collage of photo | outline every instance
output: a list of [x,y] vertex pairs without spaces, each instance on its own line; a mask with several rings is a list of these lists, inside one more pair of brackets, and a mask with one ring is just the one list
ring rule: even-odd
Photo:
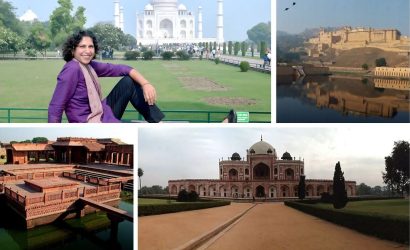
[[409,249],[410,221],[410,2],[406,0],[385,1],[381,0],[138,0],[87,1],[77,0],[0,0],[0,250],[26,249],[212,250],[385,249]]

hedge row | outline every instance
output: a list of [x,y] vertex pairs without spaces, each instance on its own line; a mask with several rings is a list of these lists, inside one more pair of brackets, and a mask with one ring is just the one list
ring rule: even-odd
[[344,211],[338,211],[316,207],[314,205],[304,204],[299,202],[289,201],[285,201],[285,205],[286,205],[301,211],[331,222],[337,224],[356,230],[365,234],[372,235],[380,238],[394,241],[406,244],[409,242],[409,221],[406,219],[393,218],[386,216],[379,216],[368,214],[364,214],[348,213]]
[[216,207],[230,205],[230,201],[214,201],[204,202],[200,201],[202,202],[180,203],[161,204],[153,205],[139,205],[138,208],[138,216],[156,215],[157,214],[172,213],[184,211],[195,210]]

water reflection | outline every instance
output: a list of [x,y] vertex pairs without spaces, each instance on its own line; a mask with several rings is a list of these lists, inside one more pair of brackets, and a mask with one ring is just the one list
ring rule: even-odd
[[280,122],[410,122],[410,112],[409,95],[410,85],[409,81],[403,80],[363,78],[357,77],[341,77],[333,76],[309,77],[294,79],[290,77],[278,77],[277,82],[277,121]]
[[[2,214],[2,220],[0,220],[0,243],[1,249],[85,249],[89,250],[96,249],[133,249],[133,223],[126,221],[119,223],[118,228],[118,234],[114,239],[110,228],[111,224],[105,213],[101,212],[87,215],[79,219],[72,219],[63,221],[57,224],[52,224],[38,227],[29,230],[25,230],[15,225],[16,216],[9,208],[0,206],[0,211]],[[125,201],[120,201],[120,208],[127,211],[132,212],[133,208],[133,204]]]

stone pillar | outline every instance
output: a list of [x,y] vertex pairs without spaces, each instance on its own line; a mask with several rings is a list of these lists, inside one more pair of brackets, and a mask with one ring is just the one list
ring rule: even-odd
[[111,240],[113,240],[117,239],[118,233],[118,224],[124,220],[125,219],[120,218],[117,216],[108,212],[107,211],[107,216],[110,220],[111,224],[110,236]]

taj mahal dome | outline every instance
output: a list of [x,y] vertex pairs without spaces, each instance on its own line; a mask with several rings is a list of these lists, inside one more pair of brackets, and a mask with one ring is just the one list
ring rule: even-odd
[[[188,10],[186,6],[176,0],[151,0],[144,8],[143,12],[137,14],[136,27],[137,25],[136,35],[137,43],[144,45],[160,44],[181,43],[217,42],[219,44],[224,43],[223,30],[223,0],[216,0],[217,7],[217,13],[216,38],[204,38],[202,30],[203,19],[202,18],[202,7],[198,5],[197,14],[197,18],[193,11]],[[120,14],[114,15],[120,19]],[[120,25],[120,20],[115,22]],[[115,7],[116,11],[121,9]]]

